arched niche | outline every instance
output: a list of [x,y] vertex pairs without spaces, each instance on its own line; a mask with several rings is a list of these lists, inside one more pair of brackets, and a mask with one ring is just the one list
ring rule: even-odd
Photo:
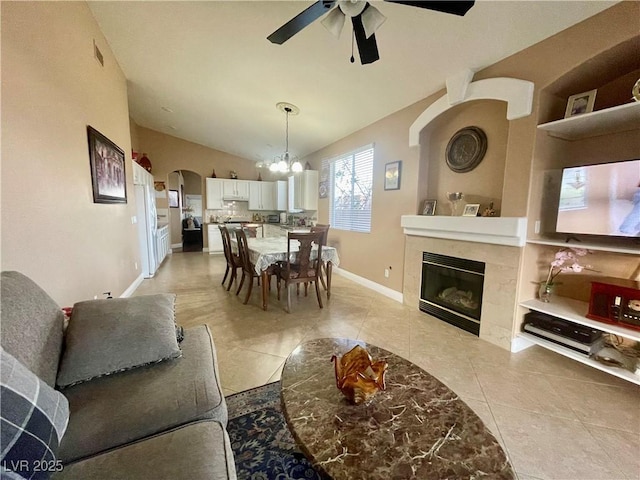
[[[509,78],[496,78],[471,82],[473,72],[465,71],[447,80],[447,93],[427,108],[410,127],[410,146],[420,146],[420,159],[418,197],[420,201],[426,198],[438,200],[437,215],[448,215],[450,211],[445,199],[447,191],[460,191],[466,194],[466,203],[480,203],[482,209],[493,201],[495,209],[500,210],[503,194],[509,125],[509,121],[532,114],[533,82]],[[473,170],[463,174],[451,172],[446,166],[444,153],[449,139],[459,129],[471,125],[481,127],[488,135],[488,148],[484,160]]]

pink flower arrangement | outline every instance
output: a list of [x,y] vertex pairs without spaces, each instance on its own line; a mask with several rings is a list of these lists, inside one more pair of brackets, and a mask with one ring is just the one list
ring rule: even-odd
[[591,269],[591,265],[581,265],[579,262],[580,258],[585,256],[590,252],[586,249],[580,248],[569,247],[559,250],[555,255],[554,260],[550,263],[549,272],[545,283],[548,285],[552,285],[555,278],[562,272],[572,272],[579,273],[586,269]]

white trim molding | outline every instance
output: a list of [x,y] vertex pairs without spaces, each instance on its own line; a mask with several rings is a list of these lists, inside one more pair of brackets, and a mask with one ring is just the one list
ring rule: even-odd
[[518,336],[511,340],[511,344],[510,351],[513,353],[517,353],[526,349],[534,345],[535,344],[528,339]]
[[138,287],[143,281],[144,277],[141,273],[132,283],[120,296],[120,298],[124,298],[129,297],[133,294]]
[[403,296],[402,292],[399,292],[362,277],[340,268],[334,266],[332,271],[352,281],[377,292],[387,297],[400,303],[403,303]]
[[518,79],[502,77],[480,80],[472,82],[473,73],[469,70],[465,70],[447,79],[447,93],[428,107],[415,121],[409,129],[409,146],[416,146],[420,145],[420,132],[434,119],[451,108],[461,103],[478,100],[497,100],[507,102],[507,110],[506,119],[513,120],[528,116],[532,111],[534,86],[533,82]]
[[421,236],[509,246],[523,247],[526,242],[526,235],[527,217],[480,217],[401,215],[401,223],[405,235]]

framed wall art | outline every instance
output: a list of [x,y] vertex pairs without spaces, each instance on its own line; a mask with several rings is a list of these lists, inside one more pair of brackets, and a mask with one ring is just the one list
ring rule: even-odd
[[168,199],[169,207],[172,208],[178,208],[179,206],[179,194],[178,190],[168,190]]
[[569,97],[565,113],[565,118],[573,117],[574,116],[592,112],[594,107],[595,100],[597,89],[573,95]]
[[436,203],[438,202],[435,200],[426,200],[423,207],[422,214],[423,215],[427,216],[431,216],[435,215]]
[[401,173],[401,161],[396,161],[385,164],[384,190],[396,190],[400,189]]
[[99,132],[90,126],[87,126],[91,173],[93,192],[93,199],[94,203],[127,203],[126,186],[125,159],[123,150]]

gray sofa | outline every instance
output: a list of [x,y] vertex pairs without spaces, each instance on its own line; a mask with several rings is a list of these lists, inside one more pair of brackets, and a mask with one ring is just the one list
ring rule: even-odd
[[[152,296],[83,302],[75,307],[68,328],[63,332],[64,314],[48,294],[27,277],[17,272],[3,272],[1,279],[1,302],[2,386],[3,390],[2,421],[20,409],[9,401],[15,383],[29,384],[38,381],[35,396],[50,395],[57,411],[49,415],[53,431],[62,436],[58,443],[54,433],[42,457],[49,460],[39,478],[72,479],[236,479],[234,460],[226,430],[227,416],[226,404],[220,385],[214,344],[208,327],[202,326],[185,330],[183,341],[167,355],[164,351],[155,352],[155,328],[155,310],[148,305],[164,304],[165,317],[173,313],[173,306],[166,307],[173,296]],[[30,455],[30,450],[18,449],[19,440],[5,438],[6,428],[3,432],[3,451],[9,441],[17,444],[2,461],[2,478],[28,477],[20,468],[34,466],[15,462]],[[8,377],[19,377],[19,367],[6,367],[12,362],[24,366],[26,374],[38,376],[36,380]],[[130,325],[116,317],[125,308],[128,316],[132,307],[135,319]],[[127,347],[142,365],[127,365],[121,362],[130,356]],[[175,324],[169,326],[164,322],[166,345],[179,341],[166,335],[167,328],[172,327],[174,338],[176,334]],[[105,368],[105,354],[109,371],[91,372],[94,368]],[[65,411],[69,412],[66,432],[64,426]],[[67,386],[58,390],[51,389],[62,383]],[[146,325],[145,311],[152,324]],[[9,424],[20,423],[13,418]],[[160,357],[148,360],[149,355]],[[104,310],[109,314],[98,316]]]

